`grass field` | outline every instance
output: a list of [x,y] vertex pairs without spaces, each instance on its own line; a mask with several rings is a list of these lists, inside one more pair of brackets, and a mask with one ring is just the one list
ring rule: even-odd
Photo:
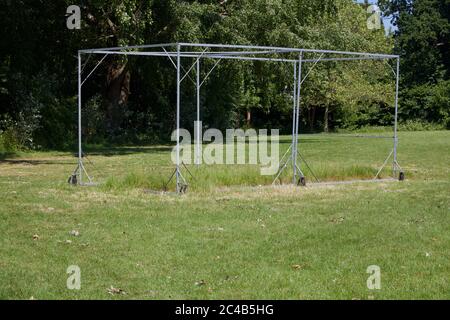
[[[65,182],[77,163],[73,154],[58,152],[32,152],[0,157],[0,298],[37,299],[284,299],[450,299],[450,131],[400,132],[399,161],[406,173],[406,181],[290,187],[288,171],[281,186],[270,186],[271,177],[260,176],[257,166],[189,166],[195,177],[187,194],[182,196],[147,191],[159,189],[172,172],[168,146],[124,147],[109,149],[89,147],[86,168],[100,185],[93,187],[71,187]],[[301,136],[300,147],[302,154],[321,181],[372,178],[392,148],[392,141],[385,139],[367,139],[319,134]],[[81,270],[81,290],[68,290],[66,285],[68,265],[78,265]],[[366,286],[368,265],[378,265],[381,269],[381,290],[369,290]],[[282,138],[282,149],[289,147],[289,138]],[[309,183],[313,180],[309,171],[304,169]],[[381,175],[389,176],[390,166]],[[72,230],[79,231],[79,236],[70,234]]]

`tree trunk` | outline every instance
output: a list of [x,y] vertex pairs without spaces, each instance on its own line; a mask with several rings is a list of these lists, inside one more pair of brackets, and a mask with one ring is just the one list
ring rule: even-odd
[[315,116],[316,110],[316,106],[312,106],[309,110],[309,123],[311,133],[313,131],[314,131]]
[[329,110],[328,106],[325,107],[324,120],[324,131],[328,133],[329,131]]
[[246,115],[246,123],[247,127],[249,127],[251,122],[251,111],[249,110],[247,110]]
[[106,128],[109,134],[116,132],[120,125],[123,119],[125,105],[127,103],[130,92],[130,73],[127,69],[126,64],[114,63],[108,66],[106,93]]

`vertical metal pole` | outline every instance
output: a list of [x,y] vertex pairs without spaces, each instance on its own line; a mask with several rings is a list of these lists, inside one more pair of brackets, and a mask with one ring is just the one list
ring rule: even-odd
[[81,117],[81,65],[81,55],[79,51],[78,54],[78,162],[79,182],[80,186],[82,183],[83,168],[82,159],[82,138]]
[[396,176],[397,166],[397,155],[398,137],[397,133],[398,127],[398,101],[399,81],[399,57],[397,57],[396,66],[396,81],[395,102],[395,106],[394,127],[394,137],[393,158],[393,173],[394,177]]
[[296,181],[297,159],[297,152],[298,138],[299,118],[301,94],[300,95],[301,89],[302,71],[302,67],[303,51],[301,51],[299,55],[299,61],[298,74],[297,83],[298,81],[297,90],[297,104],[296,109],[297,109],[296,113],[295,134],[294,154],[294,169],[293,182],[295,185]]
[[177,138],[176,153],[176,191],[179,192],[180,172],[179,174],[180,166],[180,145],[179,147],[180,139],[180,134],[179,130],[180,126],[180,66],[180,46],[181,45],[177,44],[177,79],[176,108],[176,134]]
[[196,65],[196,78],[197,98],[197,125],[196,129],[197,133],[196,150],[197,150],[196,155],[196,161],[197,167],[200,163],[200,140],[201,142],[200,135],[200,58],[198,58]]
[[295,183],[295,158],[296,154],[294,153],[295,137],[296,117],[296,110],[297,82],[297,62],[294,62],[294,76],[293,97],[293,107],[292,136],[292,145],[291,150],[293,174],[294,174],[293,182]]

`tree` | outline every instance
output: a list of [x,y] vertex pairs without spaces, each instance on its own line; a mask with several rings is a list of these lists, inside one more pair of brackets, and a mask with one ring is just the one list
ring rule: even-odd
[[449,78],[450,72],[450,50],[450,24],[449,20],[450,10],[450,0],[396,0],[394,1],[382,1],[382,6],[387,15],[391,15],[393,24],[398,28],[395,34],[395,52],[401,56],[401,74],[400,115],[402,119],[420,119],[432,122],[439,122],[450,126],[447,119],[443,114],[448,114],[448,104],[440,104],[442,92],[450,92]]
[[[2,105],[0,117],[35,124],[29,131],[35,141],[42,146],[57,148],[69,147],[75,140],[76,125],[77,71],[76,53],[78,49],[171,42],[190,42],[246,44],[377,52],[390,52],[393,43],[381,30],[373,31],[366,28],[367,15],[364,8],[350,0],[335,0],[313,1],[306,0],[190,1],[166,0],[85,0],[81,5],[82,19],[81,31],[66,29],[64,13],[71,1],[8,0],[0,14],[0,101]],[[83,136],[93,143],[95,137],[118,142],[145,142],[168,136],[175,125],[175,71],[169,59],[123,57],[109,56],[83,86]],[[202,87],[202,115],[205,123],[222,129],[241,125],[284,128],[284,132],[290,131],[292,111],[292,64],[266,63],[255,61],[239,62],[229,60],[221,62]],[[310,74],[302,89],[302,128],[308,127],[313,130],[343,126],[386,123],[384,109],[392,105],[390,99],[392,76],[389,69],[367,63],[319,63]],[[182,127],[191,128],[196,106],[192,83],[187,78],[182,87]],[[87,70],[94,66],[101,57],[83,55]],[[431,101],[445,101],[441,97],[446,87],[439,90]],[[213,61],[202,60],[203,75]],[[193,59],[183,58],[182,63],[186,66],[193,63]],[[305,54],[305,58],[317,58],[317,55]],[[290,54],[288,58],[297,59],[298,54]]]

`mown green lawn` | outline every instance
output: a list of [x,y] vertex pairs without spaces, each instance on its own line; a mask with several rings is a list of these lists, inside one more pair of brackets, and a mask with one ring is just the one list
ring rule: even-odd
[[[195,177],[186,196],[148,191],[160,188],[172,170],[168,146],[124,147],[112,149],[89,148],[86,167],[100,185],[93,187],[71,187],[66,182],[77,160],[71,154],[58,152],[23,153],[0,159],[0,299],[111,299],[380,299],[450,299],[450,131],[431,132],[400,132],[399,161],[406,173],[407,181],[327,185],[289,186],[287,171],[282,186],[259,186],[271,183],[271,177],[260,177],[258,168],[253,166],[189,166]],[[301,136],[300,150],[321,180],[359,179],[372,177],[392,148],[392,141],[385,139],[366,139],[320,134]],[[66,286],[68,265],[78,265],[81,270],[81,290],[69,290]],[[381,268],[381,290],[368,290],[366,268],[375,264]],[[110,294],[108,288],[121,288],[126,294]],[[289,138],[284,138],[282,148],[287,149]],[[308,182],[314,180],[305,168]],[[70,235],[71,230],[79,231],[79,236]],[[389,176],[390,166],[381,176]]]

